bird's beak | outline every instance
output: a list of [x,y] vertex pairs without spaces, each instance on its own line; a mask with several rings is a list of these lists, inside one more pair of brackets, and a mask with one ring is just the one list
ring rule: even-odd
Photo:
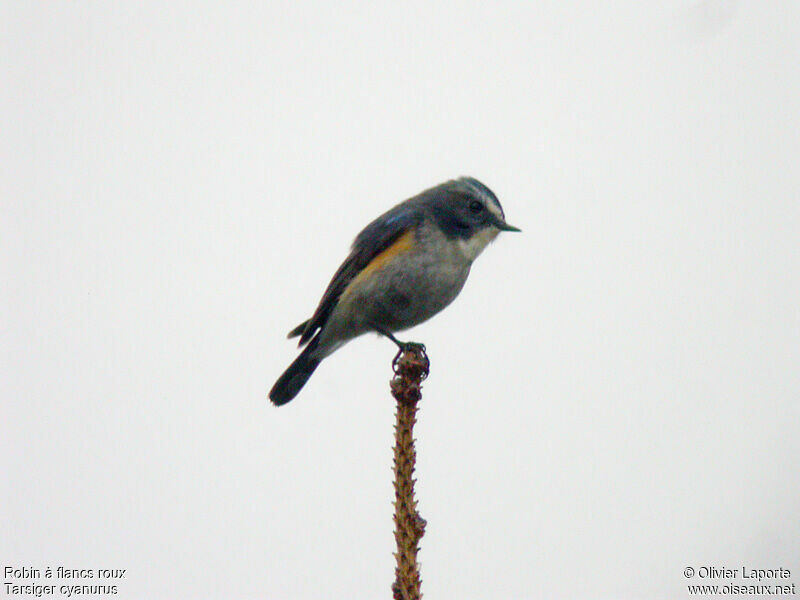
[[522,230],[507,223],[500,217],[496,217],[492,219],[493,224],[499,229],[503,231],[518,232]]

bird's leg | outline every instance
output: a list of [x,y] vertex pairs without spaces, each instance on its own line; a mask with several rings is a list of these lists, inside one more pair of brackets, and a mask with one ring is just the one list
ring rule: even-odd
[[400,341],[389,331],[379,326],[373,324],[372,326],[375,331],[389,339],[398,346],[398,352],[393,361],[393,364],[395,364],[403,352],[409,350],[417,350],[425,352],[425,348],[424,344],[413,342],[404,342]]
[[424,351],[425,347],[424,344],[413,342],[403,342],[399,340],[390,332],[379,326],[373,325],[373,329],[378,333],[386,337],[396,344],[401,351],[408,349],[420,348]]

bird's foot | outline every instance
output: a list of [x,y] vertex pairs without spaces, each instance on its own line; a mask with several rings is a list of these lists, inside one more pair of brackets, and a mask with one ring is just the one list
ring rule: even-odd
[[376,325],[372,325],[375,331],[391,340],[398,347],[398,351],[393,360],[392,365],[395,372],[398,370],[398,364],[402,356],[407,352],[415,356],[420,363],[424,370],[427,370],[428,360],[426,353],[426,349],[424,344],[415,342],[403,342],[399,340],[388,330]]
[[426,348],[424,344],[415,342],[400,342],[396,340],[392,340],[397,344],[399,349],[392,362],[393,371],[397,372],[398,368],[398,363],[405,354],[408,353],[420,361],[424,364],[423,370],[427,370],[428,359],[426,353]]

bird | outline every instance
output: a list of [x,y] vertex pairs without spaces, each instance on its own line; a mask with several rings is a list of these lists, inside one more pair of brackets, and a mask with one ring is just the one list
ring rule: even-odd
[[399,341],[393,334],[424,322],[448,306],[462,290],[474,260],[501,231],[517,232],[522,230],[507,223],[498,197],[485,185],[473,177],[462,177],[440,184],[398,204],[367,225],[355,238],[350,253],[335,273],[312,316],[289,332],[288,338],[299,337],[299,346],[305,348],[278,379],[269,393],[269,398],[275,406],[284,405],[296,397],[322,360],[356,337],[371,332],[388,337],[402,350],[412,343]]

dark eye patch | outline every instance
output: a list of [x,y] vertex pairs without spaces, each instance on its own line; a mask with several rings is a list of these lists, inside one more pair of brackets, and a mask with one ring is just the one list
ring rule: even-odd
[[469,205],[469,208],[471,212],[476,214],[481,212],[484,208],[482,203],[477,200],[472,200]]
[[430,207],[431,212],[440,229],[444,233],[447,238],[452,239],[456,238],[467,239],[471,236],[473,229],[473,225],[465,220],[466,216],[463,212],[463,203],[459,206],[454,203],[448,206],[444,204],[435,204]]

